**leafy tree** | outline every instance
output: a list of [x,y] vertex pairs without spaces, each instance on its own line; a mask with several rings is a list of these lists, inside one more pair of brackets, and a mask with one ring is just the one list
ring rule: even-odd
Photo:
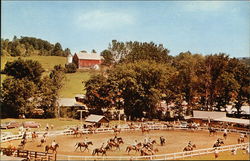
[[19,58],[19,59],[12,62],[7,62],[4,69],[4,73],[10,76],[12,76],[17,79],[27,78],[28,79],[36,83],[40,81],[42,74],[44,71],[44,70],[41,65],[38,61],[28,60],[23,60]]
[[92,53],[97,53],[95,49],[92,49]]
[[65,64],[65,72],[68,73],[75,73],[77,70],[77,65],[76,67],[75,63],[68,63],[70,64]]
[[2,111],[5,116],[12,117],[17,117],[19,113],[20,114],[29,114],[32,109],[33,107],[34,109],[34,105],[32,101],[29,101],[36,93],[37,88],[34,82],[30,81],[26,78],[18,79],[8,78],[6,79],[5,79],[2,85],[2,95],[1,93],[2,99]]
[[52,55],[59,56],[61,56],[63,51],[60,43],[56,43],[52,52]]
[[112,54],[111,51],[107,50],[105,50],[101,52],[101,56],[102,56],[104,60],[103,60],[102,64],[108,66],[112,65],[114,63],[114,59]]

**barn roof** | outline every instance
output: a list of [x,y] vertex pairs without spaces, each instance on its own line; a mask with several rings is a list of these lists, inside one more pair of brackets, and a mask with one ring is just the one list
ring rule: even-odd
[[105,116],[101,115],[96,115],[92,114],[88,116],[85,120],[85,122],[92,122],[97,123],[101,121],[102,120],[103,120],[107,122],[109,122],[109,121]]
[[81,106],[85,106],[81,103],[76,101],[75,98],[59,98],[57,101],[59,106],[69,107],[70,106],[79,106],[77,107]]
[[77,55],[78,59],[89,60],[101,60],[102,56],[101,58],[100,54],[96,53],[90,53],[84,52],[80,52],[78,53],[74,53]]
[[221,118],[213,119],[216,121],[220,121],[227,122],[236,123],[240,124],[249,125],[250,120],[245,119],[231,118],[227,117],[223,117]]
[[219,118],[226,117],[226,112],[222,112],[210,111],[200,111],[194,110],[193,113],[193,117],[191,118],[206,119],[214,119]]

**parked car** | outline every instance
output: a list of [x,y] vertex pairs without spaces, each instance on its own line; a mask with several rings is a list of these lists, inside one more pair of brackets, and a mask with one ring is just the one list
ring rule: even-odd
[[180,127],[185,128],[187,127],[188,123],[186,121],[182,121],[180,125]]
[[39,123],[32,121],[27,121],[23,123],[23,127],[26,128],[39,128],[41,125]]
[[16,128],[21,126],[21,124],[15,121],[9,121],[11,122],[6,122],[1,124],[1,129],[7,129]]

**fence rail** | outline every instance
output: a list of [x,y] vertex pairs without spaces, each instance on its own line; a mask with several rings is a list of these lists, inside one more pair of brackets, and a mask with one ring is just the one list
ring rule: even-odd
[[[146,160],[150,159],[151,160],[163,160],[178,159],[182,158],[195,156],[209,154],[214,153],[214,148],[205,148],[207,149],[202,149],[190,151],[173,153],[157,155],[145,156],[77,156],[61,155],[57,155],[57,159],[60,160],[95,160],[93,159],[100,160]],[[227,151],[234,149],[241,148],[248,146],[249,146],[249,143],[242,143],[244,144],[239,144],[224,146],[219,147],[218,151],[220,152]]]
[[0,150],[3,154],[4,155],[18,157],[25,158],[29,158],[33,160],[48,160],[48,161],[52,160],[56,160],[56,154],[50,153],[41,152],[25,150],[18,149],[2,148]]
[[[185,127],[177,126],[170,127],[166,125],[149,125],[149,129],[152,130],[190,130],[190,129]],[[61,130],[57,131],[50,131],[48,132],[48,136],[67,135],[71,135],[75,132],[72,130]],[[7,142],[13,140],[17,140],[22,138],[22,134],[17,134],[19,135],[13,135],[9,136],[1,137],[0,141],[3,142]],[[115,131],[111,128],[98,128],[93,132],[96,133],[104,133],[113,132]],[[250,135],[250,131],[249,129],[245,131],[241,130],[232,129],[228,129],[228,132],[240,133],[244,133],[245,134]],[[128,128],[130,127],[125,127],[121,128],[121,131],[127,131],[140,130],[140,126],[133,129]],[[82,132],[86,134],[91,133],[91,131],[87,129],[81,129]],[[198,130],[208,130],[208,127],[198,127],[197,131]],[[42,131],[44,132],[37,132],[38,136],[40,137],[46,132]],[[222,131],[225,129],[217,128],[213,128],[217,131]],[[31,132],[27,133],[27,138],[31,138]]]
[[[130,156],[132,157],[124,156],[75,156],[61,155],[57,155],[57,159],[60,160],[91,160],[95,159],[100,160],[143,160],[148,159],[161,160],[176,159],[194,156],[198,155],[209,154],[214,152],[214,148],[209,148],[205,149],[194,150],[191,152],[182,152],[166,154],[159,155],[143,156]],[[179,126],[176,126],[170,127],[166,125],[149,125],[150,130],[191,130],[188,128],[183,127]],[[71,135],[75,132],[72,130],[62,130],[58,131],[50,131],[48,132],[48,136],[66,135]],[[249,143],[245,143],[243,144],[238,144],[225,146],[221,146],[219,150],[217,151],[226,151],[230,150],[234,148],[240,148],[244,146],[249,146]],[[21,135],[15,135],[3,137],[1,137],[1,143],[13,140],[21,139],[23,135],[19,134]],[[99,128],[94,131],[94,133],[106,133],[113,132],[115,131],[111,128]],[[241,130],[232,129],[228,129],[228,132],[239,133],[241,133],[249,135],[250,133],[249,129],[245,131]],[[129,127],[125,127],[121,128],[121,131],[127,131],[140,130],[139,126],[134,129],[130,129]],[[82,132],[87,134],[88,133],[92,132],[87,129],[81,129]],[[208,132],[208,127],[200,127],[196,130],[207,130]],[[46,132],[42,131],[44,132],[37,132],[38,136],[40,137]],[[223,131],[224,129],[219,128],[215,128],[216,131]],[[27,137],[31,139],[31,132],[27,133]]]

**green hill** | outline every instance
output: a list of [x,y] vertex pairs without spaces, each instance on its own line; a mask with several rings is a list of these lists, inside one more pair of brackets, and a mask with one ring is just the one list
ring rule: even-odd
[[[79,70],[75,73],[72,73],[66,74],[66,77],[63,88],[60,91],[59,96],[62,97],[73,97],[77,94],[79,94],[84,93],[84,89],[83,85],[85,85],[81,82],[88,80],[92,74],[98,73],[95,71],[91,70],[87,71],[83,70]],[[53,68],[55,65],[59,65],[60,63],[63,67],[67,61],[67,59],[66,57],[54,56],[30,56],[28,57],[21,57],[21,58],[26,60],[29,59],[35,60],[41,63],[43,67],[45,70],[44,75],[48,74]],[[13,61],[17,59],[18,59],[18,57],[2,56],[1,59],[1,69],[4,69],[4,65],[5,65],[7,61]],[[1,83],[5,78],[6,76],[2,74],[1,75]]]

